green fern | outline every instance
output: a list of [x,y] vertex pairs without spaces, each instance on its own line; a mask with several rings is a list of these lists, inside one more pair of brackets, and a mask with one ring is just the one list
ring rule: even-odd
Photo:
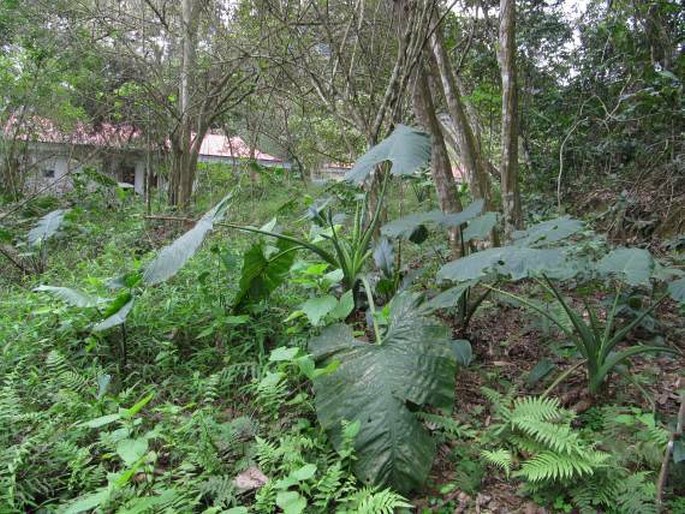
[[266,469],[276,465],[279,462],[282,455],[282,450],[277,443],[271,442],[258,436],[255,439],[255,457],[261,468]]
[[[504,440],[513,445],[513,449],[520,457],[520,467],[512,474],[533,483],[548,482],[567,482],[593,473],[604,465],[609,455],[598,451],[581,439],[579,432],[573,430],[570,424],[574,417],[573,413],[560,407],[558,400],[532,397],[511,400],[509,404],[505,403],[507,398],[491,390],[486,390],[487,397],[494,399],[497,419],[491,430],[497,439]],[[512,464],[516,459],[509,449],[500,448],[492,451],[482,452],[483,458],[489,463],[501,468],[508,474],[512,472]]]
[[472,438],[476,438],[476,432],[467,425],[463,425],[453,418],[437,414],[422,412],[417,413],[417,417],[423,421],[434,426],[434,427],[451,436],[458,439]]
[[537,443],[551,450],[556,453],[570,455],[579,454],[583,454],[585,450],[578,433],[573,431],[571,427],[567,425],[561,425],[529,418],[520,418],[514,414],[511,420],[513,427],[532,439]]
[[499,449],[493,451],[485,450],[481,453],[482,457],[489,463],[498,467],[504,471],[507,477],[509,477],[514,463],[514,459],[512,453],[505,449]]
[[529,419],[552,422],[556,421],[559,422],[564,420],[564,418],[569,418],[569,422],[574,417],[572,413],[561,408],[558,398],[525,397],[514,400],[512,416],[516,419]]
[[649,514],[658,512],[656,506],[654,499],[656,496],[656,487],[649,473],[645,472],[640,472],[631,475],[621,481],[616,496],[616,511],[625,514]]
[[228,507],[235,498],[236,489],[231,476],[216,476],[210,477],[205,481],[199,484],[198,489],[202,495],[209,498],[213,506],[218,507]]
[[493,412],[502,417],[507,419],[511,411],[511,404],[517,392],[514,387],[510,388],[507,394],[505,395],[493,389],[486,387],[482,387],[481,391],[485,398],[491,403]]
[[607,459],[609,455],[598,452],[589,452],[582,454],[563,455],[552,451],[548,451],[539,454],[523,462],[519,471],[515,472],[513,476],[520,476],[532,482],[551,481],[567,481],[587,475],[592,475]]
[[412,506],[405,498],[390,489],[377,490],[375,487],[364,487],[349,497],[344,501],[346,507],[337,511],[340,514],[393,514],[398,508],[411,508]]
[[92,385],[86,377],[73,369],[64,356],[56,350],[52,350],[47,355],[45,361],[48,382],[52,384],[55,389],[69,393],[74,393],[83,396]]
[[581,513],[595,513],[600,510],[616,514],[651,514],[656,512],[655,498],[656,492],[651,473],[641,472],[631,474],[620,468],[614,468],[594,476],[589,480],[584,480],[570,491],[570,495],[575,505],[579,508]]

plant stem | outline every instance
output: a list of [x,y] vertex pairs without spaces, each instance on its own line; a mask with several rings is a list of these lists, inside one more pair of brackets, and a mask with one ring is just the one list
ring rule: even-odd
[[541,398],[545,398],[562,382],[573,372],[588,361],[584,359],[574,365],[558,376],[550,386],[545,390],[541,396]]
[[375,316],[375,306],[373,298],[368,280],[365,276],[360,278],[363,283],[369,304],[374,331],[374,335],[376,344],[381,344],[382,340],[379,326]]
[[[663,495],[664,489],[667,479],[669,465],[676,441],[682,438],[685,424],[685,393],[681,393],[681,402],[676,422],[676,428],[671,434],[662,463],[656,487],[656,500],[657,512],[661,512],[663,505]],[[683,382],[682,378],[678,380],[677,388],[680,388]]]

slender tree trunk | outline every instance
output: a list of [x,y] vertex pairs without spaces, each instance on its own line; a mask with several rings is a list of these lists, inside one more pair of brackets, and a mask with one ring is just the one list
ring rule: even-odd
[[450,116],[454,122],[457,133],[457,144],[461,160],[469,177],[474,197],[484,199],[487,210],[492,210],[492,199],[491,186],[476,139],[458,88],[455,79],[445,48],[440,27],[436,27],[431,37],[431,45],[433,53],[433,57],[438,69],[444,94],[447,104]]
[[[427,75],[423,69],[417,69],[414,99],[414,108],[416,116],[431,135],[431,171],[441,210],[446,213],[452,213],[462,211],[462,206],[458,194],[455,179],[452,173],[450,162],[440,125],[436,115],[434,102],[431,94]],[[458,244],[458,230],[452,230],[450,234],[450,242],[455,249]]]
[[518,102],[517,95],[515,53],[516,49],[515,36],[515,0],[500,0],[500,24],[499,37],[500,47],[498,56],[501,72],[502,92],[501,162],[500,167],[503,210],[504,214],[505,238],[509,239],[514,230],[521,228],[523,224],[518,177]]
[[[194,29],[196,13],[193,0],[182,0],[181,16],[182,30],[182,57],[178,107],[180,123],[177,143],[172,155],[172,168],[169,186],[169,204],[186,209],[191,199],[197,161],[197,156],[193,157],[193,148],[192,129],[193,119],[190,111],[192,80],[195,67],[195,33]],[[195,137],[202,137],[198,133]]]

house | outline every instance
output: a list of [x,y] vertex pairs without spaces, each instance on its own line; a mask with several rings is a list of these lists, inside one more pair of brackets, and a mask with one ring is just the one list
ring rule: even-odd
[[312,179],[314,182],[339,181],[343,180],[346,175],[352,167],[351,164],[339,162],[325,162],[318,169],[313,172]]
[[[63,192],[73,188],[72,173],[86,167],[91,166],[124,184],[129,184],[139,193],[144,192],[146,167],[150,163],[157,168],[166,148],[148,152],[144,149],[147,144],[141,131],[129,124],[102,123],[95,125],[78,122],[68,130],[61,129],[51,120],[32,116],[28,121],[19,121],[14,117],[5,125],[4,136],[0,148],[5,154],[5,160],[12,159],[27,175],[26,186],[28,192],[49,188],[52,192]],[[199,162],[222,162],[233,165],[252,160],[263,166],[290,168],[290,163],[250,147],[239,137],[229,137],[216,133],[208,133],[202,142],[199,158]]]
[[278,158],[263,152],[255,148],[254,151],[238,136],[230,137],[217,133],[208,133],[203,140],[200,150],[199,157],[199,162],[222,162],[235,165],[250,160],[254,160],[257,164],[267,167],[282,167],[287,169],[291,169],[291,163]]

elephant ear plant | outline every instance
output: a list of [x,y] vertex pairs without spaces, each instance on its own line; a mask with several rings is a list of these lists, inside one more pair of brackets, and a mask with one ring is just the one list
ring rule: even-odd
[[[594,396],[601,392],[608,376],[633,356],[643,353],[676,353],[668,347],[636,344],[618,349],[632,330],[636,327],[666,299],[668,294],[658,297],[651,306],[625,325],[619,326],[617,316],[619,294],[623,286],[649,286],[653,277],[654,261],[647,250],[628,248],[617,248],[598,261],[590,261],[577,256],[572,245],[561,248],[540,248],[536,247],[559,242],[578,232],[583,227],[580,222],[565,217],[534,226],[519,234],[512,245],[499,248],[492,248],[471,256],[446,264],[438,273],[438,278],[459,283],[473,283],[493,276],[512,281],[533,278],[562,307],[559,315],[534,300],[488,285],[484,286],[530,309],[549,320],[574,343],[581,360],[555,380],[548,392],[580,366],[585,366],[589,393]],[[584,302],[584,310],[578,311],[562,294],[559,282],[573,278],[578,281],[615,280],[617,284],[615,299],[604,320],[588,302]],[[668,285],[671,295],[678,300],[679,280]]]
[[278,239],[290,245],[288,251],[299,249],[310,251],[334,269],[341,269],[343,274],[342,283],[345,290],[355,290],[359,288],[363,272],[373,254],[372,240],[378,226],[390,175],[408,175],[426,165],[430,157],[430,141],[427,134],[400,124],[392,134],[361,157],[345,178],[350,183],[361,184],[376,166],[387,161],[391,163],[390,171],[383,176],[381,188],[374,210],[368,210],[366,198],[357,204],[351,225],[346,231],[338,222],[338,218],[326,202],[322,207],[313,209],[310,217],[317,228],[315,239],[309,239],[266,229],[240,225],[225,221],[220,225]]
[[[487,239],[497,222],[497,214],[493,212],[483,212],[484,200],[477,200],[468,205],[462,212],[446,214],[436,210],[419,213],[414,213],[392,221],[381,227],[381,233],[386,237],[398,240],[407,240],[417,244],[422,244],[427,238],[430,230],[445,230],[457,227],[461,228],[460,233],[461,253],[463,257],[471,252],[471,241]],[[490,295],[491,291],[486,288],[477,295],[472,288],[477,283],[467,281],[439,294],[426,305],[432,309],[448,309],[456,307],[455,325],[459,327],[462,333],[466,333],[470,320],[484,300]]]
[[[48,241],[58,235],[65,222],[65,216],[69,213],[69,209],[57,209],[46,214],[40,218],[27,234],[26,242],[19,242],[16,248],[11,244],[13,239],[12,234],[0,225],[0,255],[6,258],[13,266],[24,274],[43,273],[46,269],[48,253]],[[20,253],[20,248],[25,251]]]
[[429,433],[416,415],[416,410],[429,405],[451,411],[454,399],[456,360],[453,349],[459,343],[451,341],[448,328],[430,319],[418,305],[415,295],[405,292],[395,297],[389,305],[389,321],[383,334],[376,325],[376,338],[371,342],[355,338],[351,327],[344,324],[331,325],[309,343],[309,348],[319,367],[331,366],[335,371],[314,378],[315,405],[318,419],[338,450],[342,445],[345,422],[359,422],[360,430],[355,440],[355,474],[367,484],[390,486],[403,494],[421,486],[427,477],[435,454],[435,445]]
[[165,282],[174,276],[196,253],[207,235],[214,227],[215,223],[223,217],[233,196],[229,194],[210,210],[201,217],[194,227],[160,250],[152,261],[141,272],[135,271],[124,275],[110,282],[110,288],[119,293],[113,298],[100,298],[71,288],[43,285],[36,287],[34,291],[48,293],[75,307],[94,310],[98,320],[91,325],[92,332],[102,332],[118,326],[121,330],[120,352],[122,368],[126,368],[126,320],[133,307],[138,290],[142,286],[152,286]]

